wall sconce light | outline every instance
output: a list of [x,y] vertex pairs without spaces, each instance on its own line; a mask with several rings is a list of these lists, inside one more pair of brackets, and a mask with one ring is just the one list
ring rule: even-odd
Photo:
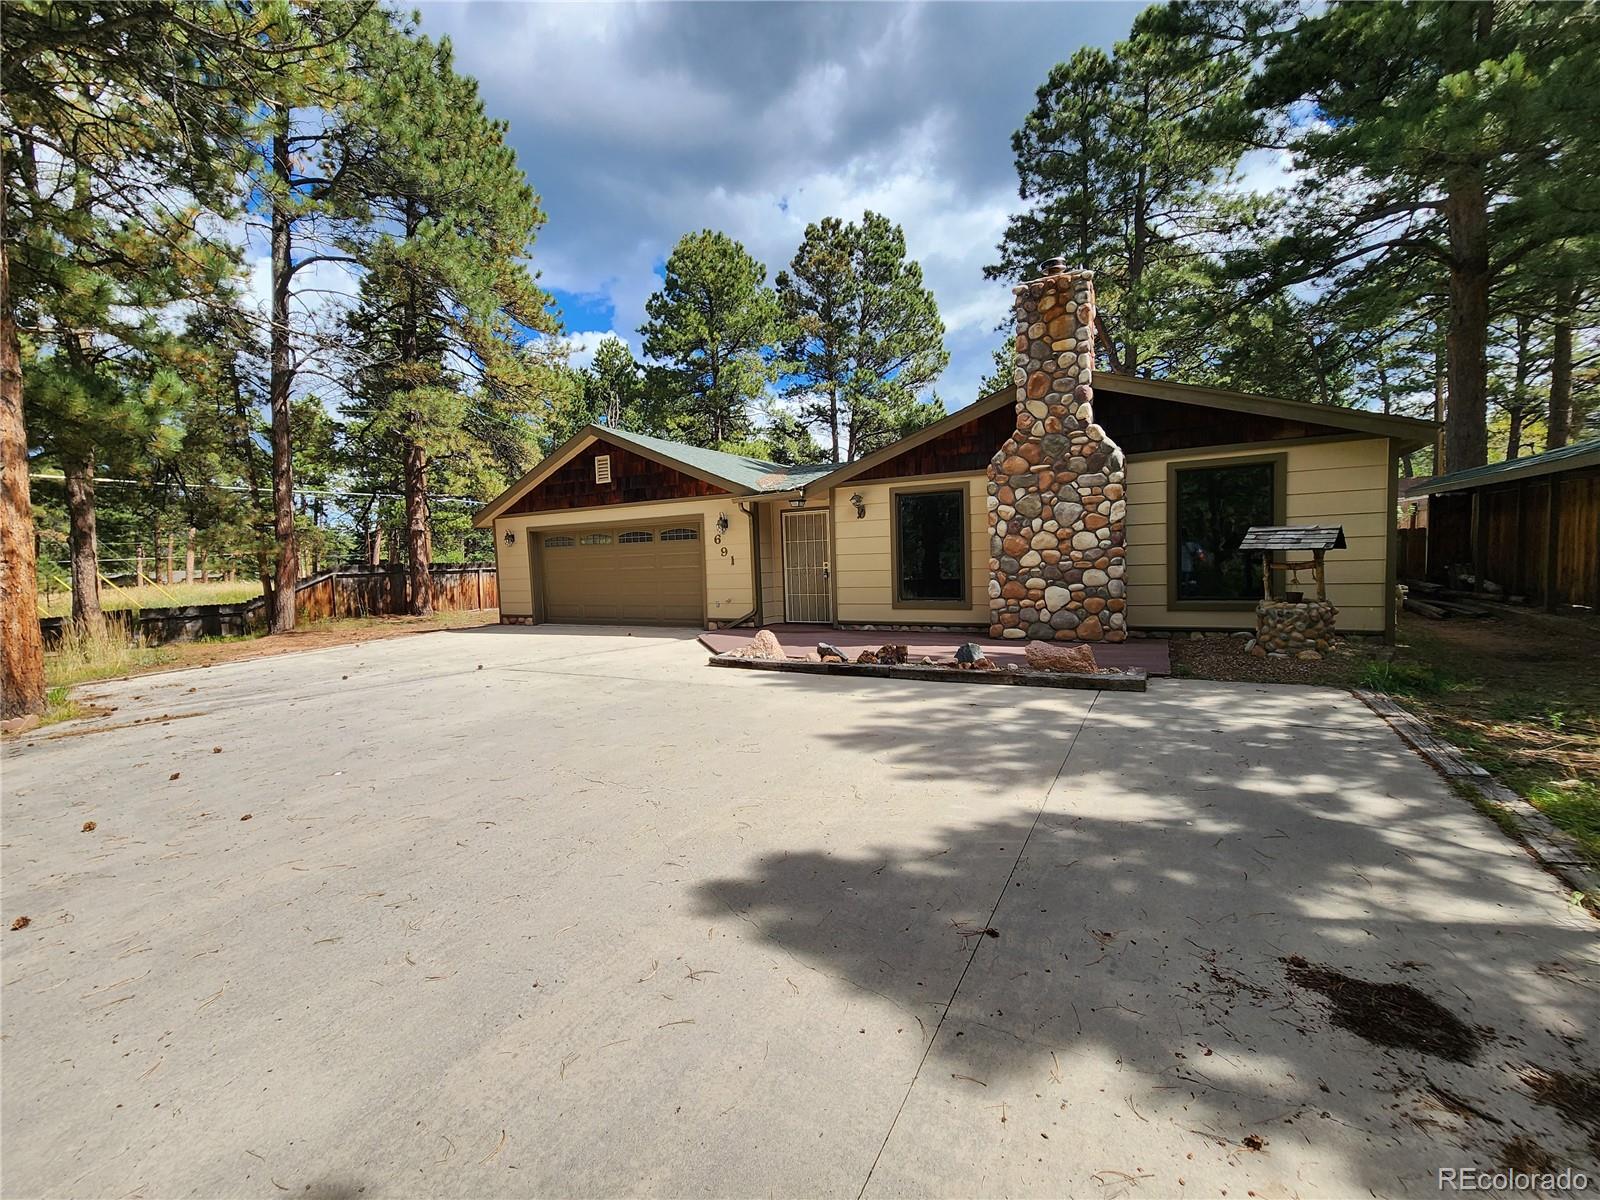
[[719,533],[726,533],[729,528],[730,523],[729,519],[725,513],[719,513],[716,525]]
[[854,493],[850,498],[850,502],[855,509],[858,520],[865,517],[865,506],[864,499],[860,493]]
[[503,536],[504,541],[508,546],[515,544],[516,537],[515,532],[511,530],[506,530]]
[[788,502],[789,507],[798,509],[804,507],[806,503],[806,499],[802,496],[790,498]]

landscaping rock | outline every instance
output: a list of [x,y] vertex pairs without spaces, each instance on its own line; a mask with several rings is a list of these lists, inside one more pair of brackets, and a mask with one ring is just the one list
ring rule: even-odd
[[967,642],[958,647],[955,656],[956,663],[960,665],[972,665],[985,657],[983,649],[977,643]]
[[886,664],[906,664],[909,659],[909,646],[902,644],[886,644],[877,651],[877,661]]
[[844,653],[832,644],[825,642],[818,642],[816,651],[819,658],[822,662],[835,661],[844,663],[848,661]]
[[0,723],[0,732],[10,735],[25,733],[39,726],[40,718],[38,714],[25,714],[25,715],[5,720]]
[[742,658],[774,660],[782,660],[786,657],[782,647],[775,634],[764,629],[759,631],[746,646],[738,648],[729,653]]
[[1099,670],[1091,648],[1086,645],[1065,645],[1057,643],[1030,642],[1025,651],[1026,660],[1030,668],[1037,670],[1076,673],[1095,673]]

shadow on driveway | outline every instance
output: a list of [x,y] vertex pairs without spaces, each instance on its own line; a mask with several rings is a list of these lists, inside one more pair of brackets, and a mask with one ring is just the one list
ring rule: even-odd
[[[1254,1136],[1311,1145],[1379,1195],[1394,1191],[1397,1176],[1459,1159],[1487,1166],[1532,1157],[1591,1170],[1600,1158],[1600,1113],[1569,1101],[1597,1083],[1592,1021],[1600,1005],[1594,924],[1564,909],[1550,882],[1346,696],[1305,712],[1303,691],[1184,687],[1098,700],[1041,813],[1028,806],[929,835],[938,851],[882,846],[866,854],[775,853],[697,888],[703,916],[727,920],[730,910],[772,946],[929,1018],[936,1032],[914,1092],[932,1086],[939,1103],[908,1101],[902,1121],[953,1121],[951,1138],[1002,1102],[1043,1105],[1052,1089],[1078,1097],[1104,1092],[1070,1131],[1075,1141],[1096,1145],[1109,1108],[1148,1124],[1147,1162],[1168,1133],[1196,1134],[1235,1154]],[[838,741],[876,743],[894,765],[959,770],[959,746],[987,747],[967,761],[996,759],[992,743],[1042,735],[1028,718],[1008,723],[1003,709],[949,705],[937,721],[897,722],[892,707],[874,727],[836,734]],[[930,996],[914,949],[934,937],[964,948],[970,959],[953,995]],[[952,923],[941,895],[993,895],[994,913]]]

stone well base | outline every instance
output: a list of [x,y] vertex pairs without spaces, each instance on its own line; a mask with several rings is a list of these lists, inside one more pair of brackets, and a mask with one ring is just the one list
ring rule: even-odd
[[1310,652],[1319,657],[1329,649],[1336,632],[1337,608],[1329,601],[1310,601],[1295,603],[1262,600],[1256,607],[1256,634],[1249,651],[1258,657],[1270,654],[1295,655]]

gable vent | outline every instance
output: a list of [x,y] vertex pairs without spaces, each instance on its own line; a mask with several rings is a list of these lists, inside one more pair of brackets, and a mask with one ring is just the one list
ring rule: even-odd
[[595,483],[600,484],[607,484],[611,482],[611,457],[607,455],[600,455],[595,457],[594,461]]

